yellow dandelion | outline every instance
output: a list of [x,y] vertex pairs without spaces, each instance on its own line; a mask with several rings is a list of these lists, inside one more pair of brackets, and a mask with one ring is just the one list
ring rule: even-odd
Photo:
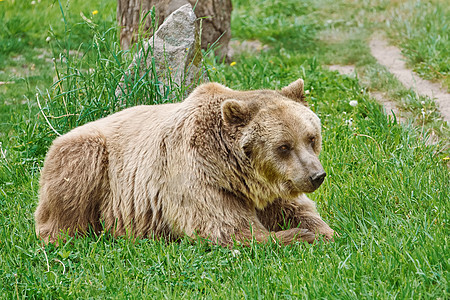
[[216,70],[215,66],[214,68],[213,66],[212,70]]
[[234,61],[230,63],[230,66],[232,66],[236,65],[236,62]]
[[92,11],[93,16],[94,15],[98,14],[98,10],[93,10],[95,11]]
[[443,160],[445,161],[450,160],[450,157],[448,156],[446,157],[444,157]]

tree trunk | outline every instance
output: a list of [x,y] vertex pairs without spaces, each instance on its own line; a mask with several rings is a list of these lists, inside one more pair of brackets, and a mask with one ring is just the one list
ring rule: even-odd
[[[147,16],[145,23],[140,26],[140,22],[147,12],[149,12],[154,5],[155,7],[155,12],[156,16],[164,15],[165,11],[164,6],[164,1],[150,0],[118,0],[117,11],[117,19],[120,30],[120,43],[123,50],[128,50],[137,39],[139,32],[147,32],[148,30],[151,36],[153,33],[151,16]],[[159,21],[160,24],[163,21]]]
[[123,50],[129,49],[136,40],[139,34],[143,34],[147,38],[152,35],[157,28],[152,28],[152,19],[149,14],[140,27],[140,20],[155,6],[155,14],[157,24],[161,24],[167,16],[184,4],[189,3],[195,8],[194,10],[197,17],[202,19],[201,45],[204,50],[214,44],[218,45],[216,54],[224,58],[228,51],[228,46],[231,36],[231,30],[230,26],[232,6],[231,0],[132,0],[118,0],[117,13],[118,24],[120,27],[120,43]]

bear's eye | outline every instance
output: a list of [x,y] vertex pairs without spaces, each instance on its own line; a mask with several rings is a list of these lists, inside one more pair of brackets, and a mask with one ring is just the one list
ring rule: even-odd
[[291,151],[292,147],[290,144],[284,144],[279,147],[278,148],[279,153],[283,155],[285,155],[289,153]]
[[310,137],[309,140],[312,147],[314,148],[316,142],[316,138],[314,137]]

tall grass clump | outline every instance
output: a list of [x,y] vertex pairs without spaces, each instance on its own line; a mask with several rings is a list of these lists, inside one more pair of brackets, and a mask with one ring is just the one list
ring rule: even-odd
[[[138,42],[128,51],[121,50],[117,40],[117,28],[112,28],[103,32],[98,31],[96,25],[91,19],[84,17],[86,24],[92,32],[93,37],[89,46],[84,50],[74,51],[66,44],[71,35],[67,33],[66,40],[56,40],[55,46],[60,54],[54,61],[55,82],[49,89],[36,93],[36,99],[40,112],[37,125],[39,129],[36,138],[42,146],[34,150],[41,155],[45,151],[49,141],[73,128],[116,112],[128,107],[144,104],[158,104],[175,101],[180,101],[186,93],[188,87],[176,84],[172,79],[170,70],[157,71],[153,55],[153,45],[144,48],[145,41],[138,37]],[[152,29],[156,25],[153,9],[145,17],[152,18]],[[146,66],[148,61],[152,62],[150,66]]]

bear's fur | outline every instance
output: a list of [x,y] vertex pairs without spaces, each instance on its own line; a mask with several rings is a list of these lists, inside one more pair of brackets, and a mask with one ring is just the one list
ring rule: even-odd
[[[281,90],[235,91],[216,83],[209,83],[198,87],[183,103],[133,107],[96,121],[83,125],[56,139],[47,154],[40,180],[40,201],[35,213],[37,234],[47,242],[55,242],[61,231],[72,235],[76,232],[85,232],[90,228],[96,231],[109,230],[115,235],[131,235],[137,237],[161,237],[176,239],[185,235],[192,237],[198,236],[222,245],[231,245],[236,241],[247,243],[253,238],[262,243],[273,237],[286,245],[296,240],[313,242],[320,234],[332,239],[333,231],[320,217],[313,202],[304,193],[315,191],[326,176],[317,156],[321,148],[320,120],[303,101],[303,80],[299,79]],[[290,224],[291,229],[283,230],[285,224]]]

